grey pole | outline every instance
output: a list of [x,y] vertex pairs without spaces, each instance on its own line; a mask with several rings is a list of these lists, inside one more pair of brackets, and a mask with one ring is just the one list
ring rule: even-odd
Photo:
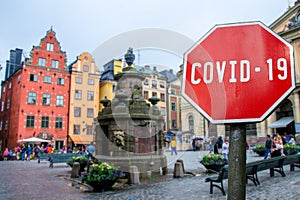
[[246,123],[236,123],[234,124],[230,124],[229,148],[229,156],[228,179],[228,193],[227,200],[246,200]]

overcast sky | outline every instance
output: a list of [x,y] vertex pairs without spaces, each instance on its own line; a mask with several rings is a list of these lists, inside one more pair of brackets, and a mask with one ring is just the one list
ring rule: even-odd
[[[9,57],[9,49],[21,48],[28,57],[33,45],[38,45],[41,38],[45,36],[46,32],[52,26],[61,45],[63,50],[66,51],[69,64],[75,60],[78,55],[85,51],[90,52],[94,51],[98,46],[115,36],[130,31],[143,28],[157,28],[171,30],[186,36],[194,41],[198,40],[216,24],[249,21],[260,21],[269,26],[273,22],[287,10],[289,0],[229,0],[223,1],[217,0],[213,1],[209,0],[187,0],[183,1],[169,0],[109,0],[43,0],[39,1],[35,0],[17,0],[13,1],[1,1],[0,12],[0,63],[4,68],[0,73],[0,79],[3,80],[3,74],[5,70],[5,62]],[[157,57],[145,59],[142,54],[138,64],[150,64],[175,65],[179,62],[176,58],[172,61],[171,58],[167,59],[170,63],[165,60],[161,64]],[[124,52],[117,52],[116,55],[120,55]],[[99,66],[105,63],[95,63]],[[147,57],[152,57],[148,52]],[[290,0],[292,6],[294,1]],[[155,53],[164,53],[160,51]]]

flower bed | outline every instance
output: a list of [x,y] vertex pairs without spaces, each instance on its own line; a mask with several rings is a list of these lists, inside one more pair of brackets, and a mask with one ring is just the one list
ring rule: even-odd
[[117,168],[112,166],[107,163],[103,162],[105,163],[97,164],[93,164],[90,168],[88,173],[83,177],[82,181],[92,186],[93,187],[95,192],[101,192],[103,191],[112,189],[113,184],[115,183],[117,179],[124,176],[123,172],[121,171]]
[[204,156],[200,163],[205,166],[205,168],[209,171],[220,171],[223,166],[227,164],[227,160],[225,159],[223,155],[219,154],[210,153],[210,154]]
[[259,156],[264,156],[265,154],[265,149],[266,151],[265,144],[258,144],[260,145],[256,145],[253,149],[253,152],[257,153]]

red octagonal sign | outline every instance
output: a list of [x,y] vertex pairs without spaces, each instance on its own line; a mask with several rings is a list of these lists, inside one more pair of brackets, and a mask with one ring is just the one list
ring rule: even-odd
[[185,99],[190,103],[203,115],[213,123],[259,122],[263,120],[292,92],[295,87],[294,78],[293,55],[293,49],[291,45],[259,21],[258,22],[242,23],[222,25],[218,25],[213,28],[189,50],[185,54],[183,74],[182,94]]

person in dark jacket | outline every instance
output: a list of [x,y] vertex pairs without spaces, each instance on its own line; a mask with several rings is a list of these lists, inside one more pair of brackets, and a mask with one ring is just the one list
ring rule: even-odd
[[267,159],[270,152],[271,152],[272,144],[272,140],[270,135],[268,133],[267,138],[267,139],[265,143],[265,147],[266,151],[265,149],[265,154],[264,159]]

